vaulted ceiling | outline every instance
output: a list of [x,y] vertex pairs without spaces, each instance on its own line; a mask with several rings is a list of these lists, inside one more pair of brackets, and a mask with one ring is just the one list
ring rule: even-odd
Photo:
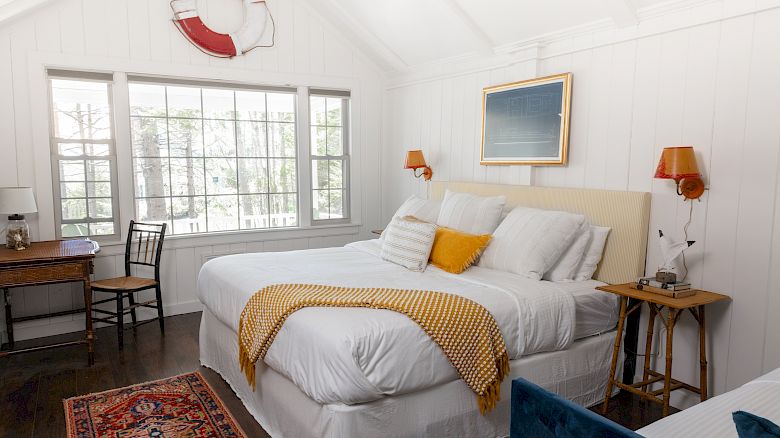
[[[547,35],[578,27],[601,23],[621,27],[637,25],[642,11],[671,4],[701,2],[705,0],[299,0],[313,7],[355,43],[387,72],[407,72],[421,66],[456,57],[478,53],[487,54],[499,51],[504,47],[532,42]],[[29,11],[53,0],[0,0],[0,23]],[[286,0],[269,0],[272,8],[273,2]]]
[[22,15],[53,0],[0,0],[0,24],[4,23],[3,22]]
[[391,0],[306,0],[363,46],[388,70],[399,71],[457,56],[478,52],[491,52],[504,46],[532,40],[544,35],[575,27],[599,22],[610,23],[620,27],[637,25],[639,11],[665,3],[677,3],[681,1],[657,0]]

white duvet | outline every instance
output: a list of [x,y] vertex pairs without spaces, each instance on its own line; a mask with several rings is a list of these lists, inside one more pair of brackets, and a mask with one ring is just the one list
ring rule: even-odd
[[[241,311],[250,297],[264,286],[280,283],[307,283],[354,287],[379,287],[433,290],[456,294],[474,300],[490,311],[500,327],[511,359],[538,352],[566,349],[574,339],[575,305],[571,293],[551,282],[528,280],[513,274],[475,267],[459,275],[450,274],[431,266],[424,273],[416,273],[381,259],[379,240],[352,243],[345,247],[274,253],[245,254],[221,257],[205,263],[198,277],[198,293],[203,304],[225,324],[237,332]],[[264,359],[266,364],[292,381],[310,397],[320,403],[354,404],[376,400],[384,396],[408,393],[458,379],[457,373],[441,350],[417,324],[403,315],[392,311],[356,308],[306,308],[293,313],[285,322]]]

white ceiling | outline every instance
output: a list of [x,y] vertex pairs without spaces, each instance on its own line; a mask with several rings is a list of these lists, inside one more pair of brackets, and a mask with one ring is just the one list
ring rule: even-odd
[[[530,40],[570,28],[596,22],[611,22],[620,27],[637,25],[637,11],[664,3],[678,3],[692,0],[391,0],[305,0],[330,21],[388,72],[399,72],[429,63],[461,55],[492,52],[497,48]],[[0,22],[22,14],[53,0],[0,0]]]
[[523,40],[554,31],[610,17],[610,13],[603,0],[546,0],[542,1],[534,0],[484,0],[480,1],[466,0],[448,0],[460,5],[486,33],[497,46]]
[[15,18],[35,9],[53,0],[0,0],[0,24],[10,19]]
[[637,10],[665,3],[673,3],[679,0],[431,0],[307,0],[355,41],[367,48],[389,70],[401,70],[444,59],[476,52],[491,52],[497,47],[534,39],[543,35],[594,22],[611,22],[620,27],[637,25]]

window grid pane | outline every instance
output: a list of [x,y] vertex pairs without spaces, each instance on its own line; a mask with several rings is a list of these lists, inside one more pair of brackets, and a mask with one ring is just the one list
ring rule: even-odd
[[115,183],[115,159],[110,98],[110,82],[73,79],[60,79],[52,77],[49,81],[51,92],[52,132],[51,147],[56,159],[54,173],[55,198],[58,202],[56,218],[58,222],[57,228],[61,237],[112,236],[118,234],[116,228],[116,207],[114,203]]
[[314,221],[341,219],[348,218],[348,207],[345,201],[348,197],[347,179],[348,175],[348,154],[347,150],[346,125],[348,121],[348,99],[336,97],[310,96],[310,130],[312,165],[312,217]]
[[[148,221],[171,223],[172,234],[181,234],[297,226],[297,174],[294,95],[289,94],[213,88],[200,88],[173,86],[152,86],[130,82],[130,101],[133,130],[133,156],[135,168],[136,208],[139,216],[146,216]],[[146,124],[158,126],[151,135],[144,133],[140,119],[147,120]]]

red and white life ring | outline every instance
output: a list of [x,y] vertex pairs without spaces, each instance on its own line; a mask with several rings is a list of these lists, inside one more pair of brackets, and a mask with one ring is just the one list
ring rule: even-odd
[[[244,22],[237,32],[227,34],[219,33],[212,30],[204,24],[199,15],[197,8],[197,0],[172,0],[170,4],[174,14],[174,22],[183,35],[204,52],[213,56],[230,58],[247,52],[257,47],[268,26],[268,20],[273,27],[273,19],[267,7],[265,0],[243,0],[244,14]],[[272,40],[270,46],[274,45]]]

